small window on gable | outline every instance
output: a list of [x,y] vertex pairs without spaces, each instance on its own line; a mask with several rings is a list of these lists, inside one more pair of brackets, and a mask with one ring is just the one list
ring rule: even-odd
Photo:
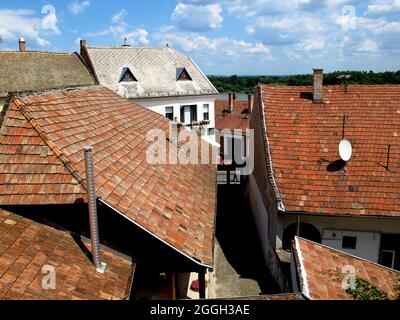
[[192,81],[192,79],[186,69],[187,68],[177,68],[177,81]]
[[121,74],[120,82],[131,82],[135,81],[136,82],[137,80],[133,74],[128,67],[124,67]]

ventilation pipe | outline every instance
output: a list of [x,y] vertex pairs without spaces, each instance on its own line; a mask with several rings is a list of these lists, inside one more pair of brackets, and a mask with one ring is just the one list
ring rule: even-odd
[[234,105],[233,102],[233,94],[231,91],[228,95],[228,108],[229,112],[233,112]]
[[93,164],[93,150],[92,146],[87,146],[84,150],[85,161],[86,175],[86,181],[88,200],[88,204],[90,223],[90,229],[92,246],[92,250],[93,262],[96,268],[96,271],[100,273],[105,273],[106,264],[101,261],[101,257],[99,235],[98,225],[97,206],[97,201],[95,191],[94,171]]
[[252,111],[253,105],[253,95],[249,94],[248,93],[247,108],[249,113],[253,112]]

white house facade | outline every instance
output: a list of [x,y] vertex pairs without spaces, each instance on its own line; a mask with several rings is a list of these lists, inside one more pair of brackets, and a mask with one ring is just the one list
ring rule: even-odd
[[202,134],[207,135],[215,129],[214,102],[218,94],[216,89],[192,59],[167,46],[163,47],[135,47],[126,45],[118,47],[87,47],[86,42],[81,40],[81,55],[85,60],[88,66],[93,72],[99,83],[120,95],[137,103],[174,121],[196,130],[201,130]]

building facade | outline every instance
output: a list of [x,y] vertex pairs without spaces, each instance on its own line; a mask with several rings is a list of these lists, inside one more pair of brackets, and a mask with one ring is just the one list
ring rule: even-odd
[[[292,239],[297,235],[395,269],[400,270],[400,190],[399,186],[400,174],[398,152],[400,145],[399,134],[400,86],[379,86],[345,85],[323,86],[323,76],[321,68],[314,71],[314,85],[309,87],[289,87],[265,85],[258,85],[250,126],[255,132],[255,169],[249,180],[249,192],[260,237],[267,253],[272,248],[279,253],[285,250],[290,251]],[[338,146],[343,139],[352,144],[352,157],[345,162],[340,156]]]
[[218,92],[209,80],[191,58],[185,56],[169,47],[135,47],[126,45],[119,47],[96,47],[86,46],[86,40],[81,40],[81,54],[100,83],[114,92],[170,119],[192,129],[198,130],[207,135],[215,129],[214,110],[214,102],[217,97]]

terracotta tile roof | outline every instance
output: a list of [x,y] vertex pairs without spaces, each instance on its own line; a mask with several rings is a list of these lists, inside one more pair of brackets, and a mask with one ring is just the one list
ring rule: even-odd
[[95,80],[91,74],[82,62],[79,56],[74,53],[62,53],[44,52],[28,51],[24,52],[14,51],[0,51],[0,63],[2,70],[0,74],[0,96],[5,96],[8,92],[35,91],[72,86],[95,85]]
[[366,260],[350,255],[346,253],[299,237],[295,237],[294,254],[296,255],[298,271],[303,293],[307,298],[318,300],[353,300],[352,296],[347,293],[345,289],[342,289],[342,280],[347,275],[342,272],[342,268],[346,266],[354,266],[356,277],[362,278],[378,288],[387,292],[390,299],[396,299],[399,292],[395,290],[395,286],[400,284],[400,272],[396,271]]
[[[91,250],[90,242],[84,239],[80,245],[75,239],[73,235],[66,231],[40,223],[0,209],[0,299],[18,300],[23,299],[33,300],[40,299],[48,300],[59,299],[63,300],[82,299],[92,300],[103,299],[128,299],[134,272],[134,265],[131,260],[103,247],[102,252],[102,259],[108,264],[104,274],[97,273],[93,264],[84,250]],[[43,289],[42,280],[49,272],[42,273],[42,268],[47,265],[55,268],[55,289]]]
[[240,101],[236,100],[233,101],[233,111],[229,112],[223,111],[229,108],[228,100],[224,100],[216,99],[215,102],[215,121],[217,129],[240,129],[244,130],[249,128],[250,124],[250,117],[247,111],[247,102]]
[[[349,85],[346,93],[340,86],[323,86],[324,104],[313,103],[310,99],[312,87],[292,87],[261,85],[266,127],[275,180],[287,211],[330,214],[385,216],[400,216],[400,86],[392,85]],[[342,138],[343,116],[344,112],[348,116],[344,137],[351,141],[353,148],[353,156],[344,169],[334,172],[326,170],[329,164],[339,159],[338,146]],[[385,169],[388,144],[392,144],[389,170]]]
[[150,165],[146,159],[146,151],[150,144],[145,137],[149,129],[158,128],[168,133],[169,121],[164,117],[123,98],[101,86],[94,87],[50,92],[35,96],[25,96],[14,99],[6,112],[0,136],[0,204],[46,204],[69,203],[85,200],[84,185],[85,170],[83,148],[87,145],[92,145],[94,149],[95,170],[97,195],[104,202],[138,225],[184,254],[208,266],[212,264],[215,206],[216,179],[215,168],[211,165]]

